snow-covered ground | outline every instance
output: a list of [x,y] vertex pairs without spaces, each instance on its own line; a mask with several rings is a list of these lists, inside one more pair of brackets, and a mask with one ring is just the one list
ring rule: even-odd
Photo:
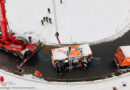
[[[63,4],[60,4],[60,0],[6,0],[7,20],[8,18],[9,25],[12,30],[18,34],[26,37],[31,36],[36,41],[40,40],[47,44],[57,44],[57,41],[54,35],[56,31],[58,31],[60,35],[60,39],[62,43],[62,44],[67,43],[72,43],[76,42],[79,43],[86,42],[90,42],[103,39],[104,38],[108,37],[124,29],[125,28],[125,32],[129,29],[130,23],[130,0],[76,0],[63,0]],[[130,73],[125,74],[120,76],[98,81],[88,82],[63,83],[53,82],[48,82],[43,80],[39,80],[35,82],[34,80],[26,79],[22,77],[14,75],[10,73],[0,70],[0,76],[4,76],[5,81],[6,85],[4,86],[3,87],[0,83],[0,90],[9,89],[14,90],[18,90],[22,88],[24,88],[24,90],[34,89],[39,90],[55,90],[53,89],[62,90],[69,90],[73,89],[78,90],[82,89],[83,90],[113,90],[112,87],[114,86],[118,88],[118,90],[129,90],[130,88]],[[43,27],[40,20],[45,16],[47,16],[52,18],[52,22],[53,24],[46,23],[45,22]],[[47,11],[47,7],[51,9],[51,13],[50,15]],[[121,86],[124,82],[128,85],[125,87]],[[121,34],[119,33],[119,35],[123,35]]]
[[121,26],[123,25],[124,26],[128,23],[127,20],[130,14],[129,12],[130,8],[130,1],[126,0],[127,1],[121,0],[95,0],[81,0],[83,1],[75,0],[63,0],[63,5],[60,5],[58,0],[56,0],[56,5],[58,24],[58,29],[61,34],[61,41],[65,41],[63,42],[66,43],[71,42],[71,36],[72,38],[72,42],[81,42],[85,41],[89,42],[102,39],[106,37],[110,36],[116,33],[121,30]]
[[[67,43],[75,43],[73,42],[79,43],[86,42],[90,42],[102,39],[110,36],[122,30],[125,26],[129,24],[130,20],[130,1],[128,0],[81,0],[83,1],[75,0],[63,0],[63,4],[60,4],[60,0],[6,0],[7,17],[8,19],[9,24],[12,30],[18,34],[28,37],[29,35],[33,37],[33,39],[37,40],[41,39],[40,40],[47,44],[57,44],[57,41],[54,35],[56,31],[58,31],[60,35],[60,39],[62,44]],[[41,19],[45,16],[47,16],[52,18],[52,23],[54,24],[48,24],[46,22],[44,26],[41,25]],[[47,11],[47,7],[51,9],[51,13],[50,15]]]
[[[59,90],[113,90],[113,87],[116,87],[117,89],[118,90],[129,90],[130,88],[130,73],[125,74],[120,76],[116,76],[112,78],[108,79],[94,81],[78,82],[72,82],[74,83],[67,82],[69,83],[65,82],[49,82],[42,80],[44,79],[40,80],[36,78],[32,79],[28,79],[26,75],[26,78],[22,77],[6,72],[2,70],[0,70],[0,76],[3,76],[4,78],[4,83],[2,84],[0,84],[0,90],[22,90],[20,89],[29,90],[56,90],[54,89]],[[127,86],[123,86],[124,83]]]
[[39,40],[39,39],[45,43],[50,42],[50,43],[54,41],[55,42],[57,42],[54,36],[55,30],[55,24],[50,24],[46,23],[44,24],[46,25],[42,26],[41,21],[42,18],[43,20],[43,17],[47,16],[52,18],[52,22],[55,22],[53,21],[54,15],[52,14],[54,14],[52,10],[51,12],[53,13],[49,14],[48,13],[47,8],[51,8],[49,9],[54,10],[52,9],[53,7],[52,0],[6,0],[7,20],[8,18],[9,25],[12,30],[18,34],[19,34],[26,37],[31,36],[35,40]]

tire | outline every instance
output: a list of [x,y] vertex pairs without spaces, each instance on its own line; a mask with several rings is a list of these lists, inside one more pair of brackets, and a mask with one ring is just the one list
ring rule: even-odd
[[23,60],[24,58],[20,52],[18,53],[17,53],[19,58]]
[[9,49],[8,51],[5,47],[4,50],[6,53],[9,53]]
[[0,50],[3,50],[3,47],[0,46]]
[[56,64],[56,71],[59,72],[60,75],[62,75],[65,70],[64,63],[63,61],[57,61]]
[[17,57],[18,56],[17,52],[14,52],[13,50],[12,54]]

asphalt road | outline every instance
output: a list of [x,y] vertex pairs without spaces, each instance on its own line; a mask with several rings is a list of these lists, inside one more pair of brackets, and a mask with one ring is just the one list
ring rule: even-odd
[[[38,52],[36,56],[32,57],[33,58],[26,63],[24,65],[22,68],[24,69],[24,73],[22,74],[33,74],[33,73],[36,69],[40,71],[43,75],[44,79],[48,80],[49,81],[78,81],[91,80],[95,80],[103,78],[111,77],[113,74],[117,74],[116,70],[116,66],[114,64],[114,59],[113,61],[114,55],[118,47],[122,45],[130,45],[130,31],[129,31],[121,37],[113,41],[101,43],[100,44],[92,45],[90,46],[92,50],[94,58],[98,58],[100,59],[95,59],[90,65],[88,69],[86,70],[80,69],[82,68],[75,69],[71,71],[65,72],[61,77],[55,70],[52,66],[51,62],[51,58],[50,47],[44,47]],[[12,72],[16,74],[17,74],[17,70],[16,65],[19,65],[21,61],[20,62],[19,58],[15,57],[14,56],[1,51],[0,52],[0,68],[1,68],[7,71]]]

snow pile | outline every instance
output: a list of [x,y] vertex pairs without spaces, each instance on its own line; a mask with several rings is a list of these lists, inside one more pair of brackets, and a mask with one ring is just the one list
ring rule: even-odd
[[[32,38],[36,40],[40,40],[47,44],[56,44],[58,43],[54,35],[57,30],[60,34],[60,39],[62,43],[71,43],[78,42],[76,43],[86,42],[90,42],[102,39],[109,36],[113,35],[123,29],[130,21],[130,1],[128,0],[95,0],[81,0],[83,1],[75,0],[63,0],[63,4],[60,4],[60,0],[6,0],[7,17],[10,26],[13,31],[21,35],[28,37],[28,36],[32,36]],[[41,24],[41,19],[45,16],[47,16],[52,18],[52,24],[45,23],[44,27]],[[47,8],[50,8],[51,12],[51,14],[47,13]]]
[[19,90],[23,89],[26,90],[31,90],[29,89],[34,90],[34,89],[37,90],[55,90],[53,89],[60,90],[80,90],[78,89],[87,90],[85,89],[90,90],[113,90],[113,87],[116,87],[117,89],[118,90],[129,90],[130,88],[130,80],[129,82],[130,77],[130,73],[125,74],[117,77],[115,77],[108,79],[95,81],[83,82],[72,82],[74,83],[67,82],[69,83],[63,82],[48,82],[43,80],[39,80],[35,78],[33,79],[28,79],[29,75],[27,78],[22,77],[6,72],[2,70],[0,70],[0,76],[3,76],[4,78],[4,83],[0,84],[0,90],[16,90],[14,89]]

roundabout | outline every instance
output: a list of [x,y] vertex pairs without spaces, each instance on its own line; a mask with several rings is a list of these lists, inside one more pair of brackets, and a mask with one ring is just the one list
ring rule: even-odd
[[[116,69],[117,69],[115,65],[114,64],[114,55],[118,47],[124,45],[130,45],[130,31],[129,31],[122,36],[117,39],[112,41],[100,43],[99,44],[91,45],[90,46],[92,50],[93,54],[93,56],[95,59],[90,65],[88,69],[87,70],[79,69],[75,69],[71,71],[65,72],[61,77],[55,70],[52,66],[51,59],[51,53],[50,49],[55,47],[49,46],[45,46],[41,47],[41,49],[37,54],[36,56],[32,57],[32,59],[26,63],[25,64],[22,68],[24,69],[24,75],[29,74],[33,74],[35,70],[39,70],[43,75],[43,78],[48,81],[72,82],[77,81],[88,81],[102,79],[106,78],[111,77],[114,75],[119,75],[122,73],[118,73]],[[20,64],[22,61],[18,60],[20,59],[15,57],[14,56],[7,53],[1,51],[0,54],[0,68],[13,73],[17,74],[17,70],[16,65]]]

